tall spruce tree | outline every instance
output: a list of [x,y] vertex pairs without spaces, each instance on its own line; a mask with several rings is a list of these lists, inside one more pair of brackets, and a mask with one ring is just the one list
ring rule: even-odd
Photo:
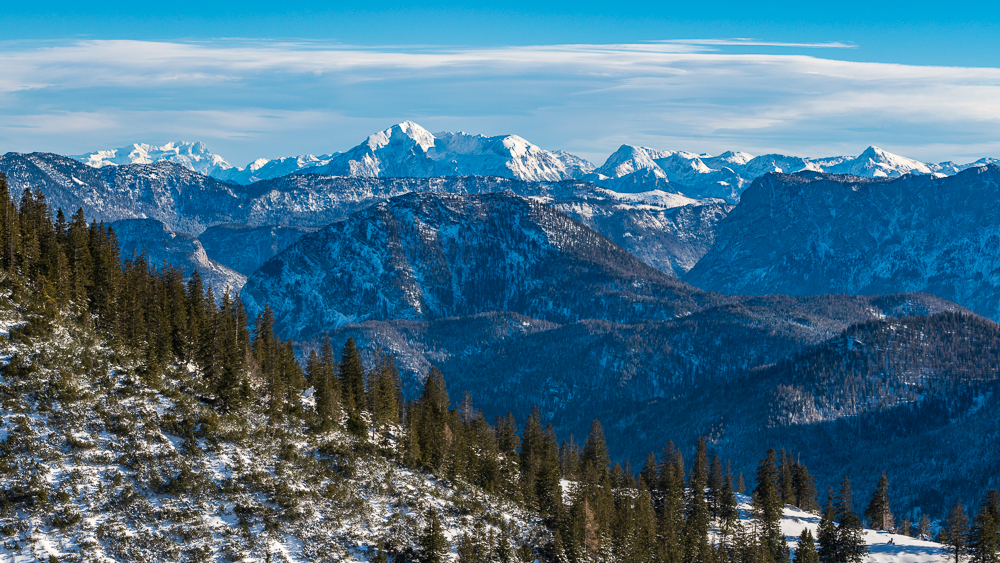
[[962,559],[969,554],[969,536],[970,532],[969,521],[964,506],[958,501],[950,510],[942,526],[940,541],[944,546],[944,551],[951,556],[954,563],[961,563]]
[[836,511],[833,499],[833,494],[832,489],[828,489],[827,494],[827,500],[822,512],[818,530],[817,538],[819,543],[818,555],[820,563],[841,563],[839,557],[841,550],[839,544],[838,530],[836,524]]
[[849,478],[845,477],[837,494],[835,505],[837,516],[837,559],[839,563],[863,563],[868,553],[867,544],[865,540],[860,517],[855,513],[853,504],[854,500]]
[[800,535],[794,558],[794,563],[819,563],[819,556],[817,552],[813,536],[811,532],[808,528],[804,528]]
[[783,561],[788,558],[788,549],[779,525],[783,514],[783,504],[779,487],[780,477],[778,465],[778,457],[776,451],[772,448],[767,453],[766,457],[759,462],[756,475],[756,484],[753,496],[753,504],[754,514],[760,530],[760,540],[768,557],[767,561],[776,562]]
[[868,506],[865,511],[865,517],[868,521],[871,528],[882,531],[894,531],[894,519],[889,506],[889,481],[887,476],[884,472],[880,478]]
[[972,559],[975,563],[1000,563],[1000,493],[995,488],[986,493],[980,504],[978,513],[976,514],[970,535],[969,546]]
[[348,338],[344,345],[339,366],[339,378],[343,404],[350,417],[357,419],[361,411],[365,408],[364,367],[360,352],[355,345],[353,338]]
[[692,563],[708,563],[714,558],[708,535],[711,522],[711,516],[705,493],[707,487],[709,475],[709,465],[706,440],[702,436],[697,443],[695,457],[688,483],[687,516],[684,532],[684,561]]
[[443,528],[435,509],[432,508],[427,511],[427,522],[420,537],[420,563],[444,563],[447,558],[449,550],[449,544],[443,532]]

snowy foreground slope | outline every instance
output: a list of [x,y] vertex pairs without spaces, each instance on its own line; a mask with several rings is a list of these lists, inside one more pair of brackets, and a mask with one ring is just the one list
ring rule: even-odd
[[[869,550],[867,561],[871,563],[944,563],[949,559],[940,544],[903,535],[866,529],[864,534]],[[781,528],[786,537],[793,556],[798,543],[798,538],[804,529],[809,529],[813,537],[817,536],[821,516],[786,505],[781,523]],[[752,512],[750,496],[739,495],[741,517],[745,522]],[[889,544],[890,538],[894,543]]]
[[191,372],[184,366],[169,366],[159,374],[124,351],[106,347],[92,333],[57,322],[51,336],[39,339],[15,335],[8,341],[9,331],[25,323],[6,295],[0,302],[0,356],[3,366],[0,388],[3,448],[0,457],[0,493],[4,507],[0,520],[0,562],[55,561],[372,561],[379,541],[387,551],[405,553],[414,549],[430,508],[435,507],[451,545],[476,521],[514,548],[524,543],[545,544],[545,530],[532,515],[491,495],[404,468],[375,451],[357,458],[350,454],[352,438],[336,431],[323,434],[307,433],[295,424],[270,424],[259,408],[221,417],[193,397]]

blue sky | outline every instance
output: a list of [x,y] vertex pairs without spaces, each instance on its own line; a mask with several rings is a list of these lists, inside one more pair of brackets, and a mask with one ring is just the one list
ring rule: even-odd
[[922,160],[971,160],[1000,153],[1000,7],[995,3],[846,2],[830,3],[778,2],[648,3],[526,2],[477,4],[445,2],[370,2],[346,8],[336,3],[295,2],[294,12],[275,2],[214,2],[183,12],[165,3],[134,4],[125,12],[91,3],[17,3],[0,14],[0,151],[45,150],[71,154],[143,141],[200,140],[238,166],[255,158],[346,150],[371,133],[407,118],[433,130],[460,130],[491,135],[514,132],[545,148],[568,150],[599,163],[621,143],[715,153],[730,149],[821,156],[858,153],[871,143]]

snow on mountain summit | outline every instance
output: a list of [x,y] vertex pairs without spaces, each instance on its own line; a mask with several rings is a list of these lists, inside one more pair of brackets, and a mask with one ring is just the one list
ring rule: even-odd
[[127,147],[99,151],[71,157],[97,168],[110,165],[152,163],[167,160],[228,183],[247,184],[291,174],[313,173],[370,178],[421,178],[463,176],[493,176],[533,182],[555,182],[574,179],[585,180],[622,193],[639,193],[659,190],[696,199],[721,198],[735,205],[742,192],[755,179],[769,173],[794,173],[802,171],[845,174],[871,178],[894,178],[909,174],[948,176],[971,167],[988,165],[994,158],[961,165],[950,162],[928,164],[870,146],[858,156],[839,156],[819,159],[775,154],[757,156],[741,151],[726,151],[717,156],[623,144],[599,167],[569,153],[543,149],[514,134],[490,136],[446,131],[435,133],[408,119],[375,133],[348,151],[316,156],[310,154],[273,159],[259,158],[240,169],[208,150],[204,143],[175,141],[159,146],[137,143]]
[[95,151],[71,157],[98,168],[110,165],[141,164],[150,164],[163,161],[175,162],[204,175],[216,176],[234,167],[223,158],[209,151],[205,143],[199,142],[172,141],[160,146],[143,143],[136,143],[122,148]]
[[932,170],[924,163],[888,152],[874,146],[870,146],[858,157],[829,168],[828,172],[849,174],[857,176],[872,178],[888,178],[897,177],[907,174],[932,174]]
[[565,153],[556,153],[544,150],[516,135],[487,136],[447,132],[433,134],[415,123],[406,121],[368,137],[365,142],[344,153],[334,156],[329,163],[303,172],[372,177],[423,177],[471,175],[496,176],[531,181],[557,181],[579,178],[593,170],[593,166],[584,160]]

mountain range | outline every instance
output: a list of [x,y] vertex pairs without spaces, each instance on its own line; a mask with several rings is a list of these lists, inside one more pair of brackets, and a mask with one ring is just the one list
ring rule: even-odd
[[[714,241],[714,226],[732,207],[721,200],[695,200],[670,192],[620,193],[579,180],[555,182],[531,182],[493,176],[461,176],[426,178],[381,178],[295,174],[245,185],[231,184],[192,171],[172,161],[93,168],[74,159],[46,153],[0,155],[0,172],[5,173],[16,198],[26,189],[40,188],[53,207],[69,210],[83,209],[88,218],[109,222],[139,217],[162,221],[169,230],[201,237],[210,258],[247,275],[295,239],[294,232],[320,228],[385,199],[412,192],[472,193],[510,192],[538,199],[597,229],[651,265],[676,276],[690,269]],[[273,241],[258,241],[248,245],[222,245],[210,240],[221,233],[205,231],[223,224],[265,229],[252,236],[275,230],[284,234]],[[274,252],[263,252],[263,245],[270,248],[273,242]],[[262,251],[248,252],[251,246]]]
[[1000,162],[989,158],[961,165],[950,162],[928,164],[870,147],[857,156],[810,158],[772,154],[755,156],[742,152],[726,152],[718,156],[673,150],[660,150],[624,144],[599,167],[563,151],[544,150],[516,135],[487,136],[445,132],[433,134],[415,123],[406,121],[372,135],[351,150],[319,156],[307,155],[257,160],[241,168],[232,166],[221,157],[210,152],[203,143],[174,142],[158,147],[145,144],[136,144],[118,149],[101,150],[73,157],[94,167],[171,161],[223,181],[246,184],[294,173],[315,173],[346,176],[423,178],[446,176],[487,175],[531,181],[552,181],[583,179],[619,192],[643,192],[657,190],[680,193],[695,199],[720,198],[736,204],[742,192],[753,180],[770,172],[792,173],[804,170],[873,178],[898,177],[906,174],[951,175],[968,168]]
[[[606,422],[607,433],[624,445],[616,454],[641,460],[668,435],[687,444],[705,435],[742,470],[751,471],[756,455],[751,444],[779,444],[803,453],[807,463],[838,477],[875,465],[895,474],[950,479],[969,469],[965,464],[946,474],[908,457],[879,464],[867,454],[875,437],[889,434],[921,447],[917,460],[930,454],[925,445],[932,435],[958,432],[953,424],[978,426],[1000,409],[990,397],[1000,379],[1000,368],[976,357],[1000,345],[998,325],[949,302],[922,293],[873,296],[732,296],[705,292],[648,267],[598,233],[539,203],[511,194],[464,195],[413,193],[390,199],[300,239],[251,275],[242,295],[251,315],[272,307],[275,329],[307,350],[318,348],[327,334],[337,343],[352,337],[361,348],[393,353],[402,372],[404,387],[412,397],[430,366],[444,370],[455,393],[467,392],[488,417],[528,412],[536,405],[561,435],[584,435],[594,416]],[[922,498],[918,488],[896,485],[907,506],[940,509],[942,500]],[[991,483],[987,472],[947,495],[976,494]],[[964,446],[937,445],[941,458],[960,458]],[[1000,461],[979,448],[974,454],[987,468]],[[839,427],[856,441],[828,435]]]
[[239,286],[251,315],[272,308],[277,332],[305,354],[329,334],[338,344],[351,336],[365,349],[394,353],[410,397],[431,365],[444,369],[456,395],[467,390],[490,417],[514,410],[521,419],[536,404],[561,434],[583,435],[596,415],[620,447],[613,455],[638,460],[668,436],[689,443],[702,435],[749,472],[763,442],[808,452],[808,463],[836,476],[884,469],[898,478],[937,476],[952,488],[929,500],[903,484],[906,507],[943,507],[958,495],[977,495],[994,483],[986,472],[959,486],[953,482],[974,469],[963,462],[945,472],[923,463],[928,456],[998,466],[988,446],[989,420],[997,414],[997,365],[976,355],[996,348],[996,324],[973,313],[1000,319],[996,225],[1000,169],[986,160],[966,165],[920,163],[870,147],[859,156],[818,159],[730,152],[716,157],[624,145],[598,169],[565,153],[546,152],[518,137],[431,133],[409,122],[384,130],[346,153],[258,162],[237,170],[198,145],[137,146],[74,159],[46,153],[2,155],[0,162],[15,195],[39,187],[51,205],[111,223],[124,250],[146,248],[151,261],[215,276],[213,285]]
[[1000,320],[1000,224],[1000,166],[971,167],[951,177],[910,175],[896,179],[874,179],[816,174],[770,175],[758,180],[744,193],[740,203],[717,226],[715,243],[697,265],[683,276],[686,281],[704,289],[729,293],[811,295],[830,293],[875,294],[900,291],[922,291],[957,302],[985,316]]

